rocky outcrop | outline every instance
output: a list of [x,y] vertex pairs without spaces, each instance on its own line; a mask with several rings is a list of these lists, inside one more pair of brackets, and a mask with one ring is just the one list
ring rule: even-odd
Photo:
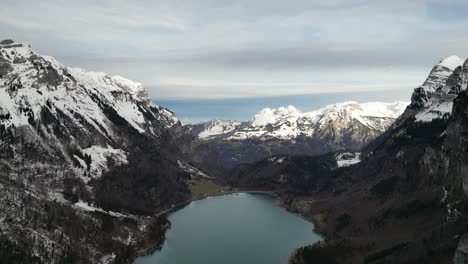
[[[122,263],[129,260],[135,253],[161,241],[164,224],[152,216],[156,213],[190,197],[186,182],[189,175],[179,167],[177,161],[184,158],[184,151],[190,148],[190,135],[169,110],[153,104],[142,85],[119,76],[114,76],[63,66],[53,58],[35,53],[28,45],[4,40],[0,46],[0,257],[15,259],[11,263],[30,263],[31,259],[36,263]],[[25,257],[22,261],[15,255],[7,255],[18,251]]]

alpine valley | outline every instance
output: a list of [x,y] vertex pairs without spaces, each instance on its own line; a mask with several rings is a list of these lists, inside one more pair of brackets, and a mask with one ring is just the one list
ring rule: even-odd
[[219,193],[252,190],[274,193],[282,206],[313,221],[316,229],[325,238],[321,242],[295,250],[289,260],[289,264],[326,263],[466,263],[468,247],[468,202],[467,198],[468,148],[468,61],[453,55],[437,63],[424,83],[415,89],[410,102],[378,103],[342,102],[310,112],[302,112],[291,106],[275,109],[265,108],[246,122],[221,120],[183,126],[171,111],[153,103],[141,84],[122,77],[67,67],[50,57],[37,54],[26,44],[5,40],[0,45],[0,258],[3,263],[131,263],[136,256],[149,253],[163,244],[169,223],[163,213],[174,207],[210,195],[196,188],[200,183],[223,187]]

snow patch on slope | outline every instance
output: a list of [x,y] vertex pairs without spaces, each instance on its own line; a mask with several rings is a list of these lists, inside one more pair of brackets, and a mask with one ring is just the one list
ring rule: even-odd
[[199,138],[206,139],[215,136],[223,134],[226,134],[233,131],[239,127],[242,123],[238,121],[224,120],[220,120],[216,119],[218,120],[213,120],[209,122],[205,123],[205,127],[203,131],[197,135]]
[[179,168],[190,174],[191,178],[201,177],[204,178],[213,178],[211,177],[197,168],[179,160],[177,161]]
[[453,101],[448,101],[444,102],[440,102],[434,103],[429,107],[416,114],[415,118],[416,122],[431,122],[436,119],[442,119],[447,118],[451,115],[453,105]]
[[91,162],[90,171],[91,175],[95,178],[101,176],[103,172],[108,171],[109,166],[111,161],[114,166],[124,165],[128,163],[127,157],[127,153],[120,149],[114,149],[108,145],[106,148],[99,146],[93,146],[89,148],[83,149],[83,153],[87,154],[91,156]]
[[336,161],[338,165],[338,167],[345,167],[353,165],[358,163],[361,161],[360,158],[360,152],[350,153],[352,152],[345,152],[347,153],[343,153],[336,155]]
[[110,211],[106,211],[101,208],[92,206],[85,202],[80,200],[80,201],[74,204],[74,206],[83,210],[91,212],[98,212],[110,215],[115,217],[122,218],[134,218],[134,216],[132,215],[127,215],[116,212]]
[[285,158],[284,156],[274,156],[276,157],[271,157],[267,160],[273,163],[278,163],[280,164],[284,162]]

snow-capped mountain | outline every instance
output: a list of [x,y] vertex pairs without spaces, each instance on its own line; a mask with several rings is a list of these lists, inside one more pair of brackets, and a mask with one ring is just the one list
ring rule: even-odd
[[[171,111],[153,104],[141,84],[121,77],[64,66],[51,57],[36,54],[29,45],[8,40],[0,42],[0,209],[1,243],[10,243],[45,263],[72,263],[68,256],[81,263],[110,263],[131,258],[123,248],[143,249],[149,241],[147,230],[152,218],[140,218],[140,214],[149,214],[168,207],[174,203],[187,199],[190,195],[184,180],[189,175],[176,164],[182,156],[184,130]],[[119,227],[104,232],[103,225]],[[163,227],[154,225],[155,230]],[[76,233],[76,225],[81,231]]]
[[192,133],[200,139],[209,139],[217,136],[228,135],[223,139],[228,140],[260,139],[265,140],[272,138],[287,140],[291,140],[301,136],[308,137],[323,133],[322,130],[331,128],[331,126],[339,130],[351,126],[353,122],[358,122],[370,129],[382,132],[386,130],[392,123],[405,109],[409,103],[404,102],[386,103],[377,102],[365,103],[360,103],[349,101],[330,105],[315,111],[309,112],[301,112],[293,106],[283,107],[275,109],[267,108],[263,109],[253,116],[249,122],[214,120],[197,125],[192,125]]
[[327,106],[312,112],[302,112],[292,106],[282,107],[276,109],[266,108],[258,112],[248,122],[228,121],[216,120],[196,125],[191,125],[192,134],[197,138],[195,145],[197,155],[196,159],[203,165],[205,157],[209,167],[219,166],[223,169],[214,169],[214,173],[222,174],[236,165],[247,162],[254,162],[269,156],[280,154],[314,155],[341,150],[350,150],[357,151],[386,130],[405,109],[409,103],[401,102],[388,103],[374,102],[368,103],[344,102]]
[[415,118],[417,122],[430,122],[435,119],[445,119],[449,117],[452,109],[454,99],[459,92],[466,89],[466,81],[462,81],[463,72],[461,67],[466,60],[457,56],[451,56],[442,60],[434,66],[431,72],[423,85],[416,89],[413,94],[410,109],[419,110]]

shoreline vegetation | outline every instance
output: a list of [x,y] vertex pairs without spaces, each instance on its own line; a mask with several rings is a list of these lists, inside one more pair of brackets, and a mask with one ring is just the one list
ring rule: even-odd
[[[166,239],[165,234],[170,227],[171,229],[171,222],[167,219],[167,215],[170,213],[181,209],[193,202],[213,197],[245,193],[250,194],[261,194],[270,196],[275,198],[275,204],[287,211],[312,223],[314,232],[315,232],[323,239],[316,243],[319,243],[325,240],[325,236],[316,228],[317,226],[313,218],[307,216],[296,211],[285,203],[280,194],[275,191],[262,190],[240,189],[229,186],[223,185],[211,181],[207,184],[212,184],[219,188],[213,188],[209,191],[205,193],[197,192],[197,189],[193,187],[202,182],[196,181],[191,183],[192,198],[188,200],[172,205],[171,207],[156,214],[154,217],[158,218],[164,216],[169,224],[164,229],[164,237],[161,243],[154,245],[153,247],[142,250],[136,252],[130,263],[133,263],[136,258],[149,255],[158,250],[161,250],[164,245]],[[292,255],[299,248],[291,252]],[[204,182],[205,185],[208,182]]]

